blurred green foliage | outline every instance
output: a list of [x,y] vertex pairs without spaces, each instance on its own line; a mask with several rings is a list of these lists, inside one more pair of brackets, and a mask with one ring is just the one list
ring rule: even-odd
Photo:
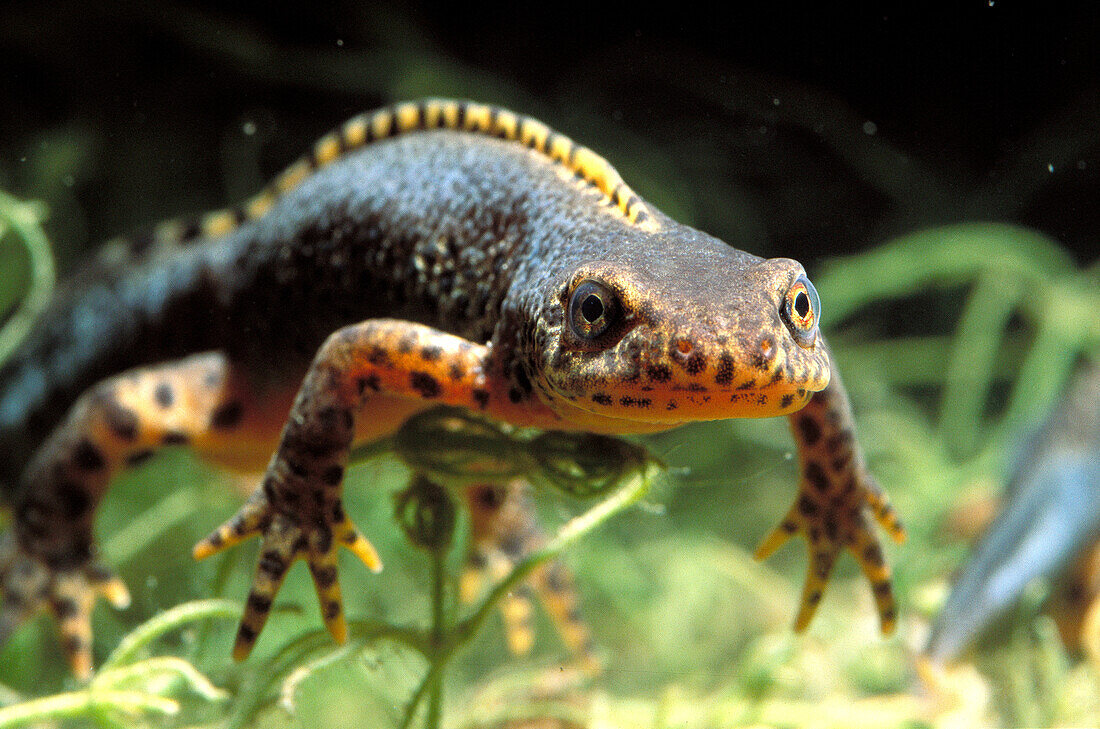
[[[363,13],[346,46],[288,45],[256,23],[185,5],[118,4],[99,10],[111,22],[139,25],[198,65],[214,100],[194,117],[171,114],[187,84],[151,90],[141,110],[105,133],[86,118],[35,131],[20,142],[27,153],[0,160],[0,180],[35,205],[0,197],[0,307],[23,306],[0,335],[0,352],[39,306],[53,279],[40,222],[46,218],[60,268],[66,269],[101,236],[248,196],[323,130],[381,101],[430,95],[469,97],[509,106],[543,119],[611,159],[631,185],[665,212],[757,254],[803,257],[822,296],[825,326],[851,394],[869,464],[890,493],[911,534],[907,545],[890,549],[902,611],[898,635],[880,639],[870,598],[851,561],[844,560],[809,633],[795,637],[789,630],[803,568],[801,549],[788,548],[764,565],[750,559],[753,545],[786,510],[797,476],[792,444],[782,421],[699,423],[645,441],[675,475],[564,554],[578,576],[586,616],[608,661],[595,679],[575,670],[543,617],[534,654],[521,660],[506,655],[500,622],[485,610],[467,650],[448,657],[447,672],[433,674],[424,654],[373,638],[382,625],[431,626],[439,576],[457,569],[457,548],[443,566],[410,547],[394,520],[392,495],[406,487],[410,471],[392,456],[366,460],[348,471],[348,510],[387,562],[378,577],[353,567],[342,574],[354,640],[336,649],[320,629],[309,578],[293,570],[253,658],[238,666],[229,661],[234,612],[220,602],[204,603],[219,620],[174,622],[173,607],[200,597],[244,598],[256,555],[254,542],[199,565],[190,560],[191,545],[239,506],[240,486],[180,453],[168,453],[122,477],[102,506],[98,527],[105,556],[131,587],[135,605],[125,613],[96,610],[97,666],[167,619],[173,632],[158,635],[156,652],[134,652],[89,688],[72,686],[46,619],[18,633],[0,654],[0,707],[26,707],[45,695],[59,715],[75,706],[87,725],[110,725],[81,703],[97,691],[131,702],[153,696],[126,720],[137,725],[397,726],[413,698],[441,681],[449,727],[511,727],[526,719],[557,717],[563,726],[697,727],[804,726],[950,727],[1100,724],[1100,683],[1093,666],[1069,660],[1035,605],[1019,610],[1000,645],[931,683],[918,678],[916,655],[967,543],[943,527],[962,498],[996,495],[1023,434],[1043,418],[1079,359],[1100,356],[1100,269],[1084,267],[1060,242],[1018,222],[1049,218],[1069,174],[1096,167],[1095,104],[1052,110],[984,173],[901,147],[840,98],[812,86],[662,45],[624,64],[613,49],[578,73],[537,89],[447,53],[408,15]],[[568,489],[543,488],[537,500],[546,524],[568,524],[581,506]],[[33,8],[7,18],[0,40],[38,36]],[[482,467],[529,473],[539,461],[496,457],[489,446]],[[477,436],[510,450],[514,440],[490,429]],[[454,540],[461,546],[469,528],[460,516]],[[240,101],[237,85],[263,90]],[[557,468],[559,486],[571,481],[569,468]]]

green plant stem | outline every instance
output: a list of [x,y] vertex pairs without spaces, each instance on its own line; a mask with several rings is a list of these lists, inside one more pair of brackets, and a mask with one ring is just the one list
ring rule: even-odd
[[[447,626],[446,615],[446,556],[450,543],[432,552],[432,568],[433,572],[432,597],[433,602],[432,617],[432,638],[431,643],[434,661],[436,652],[443,648]],[[443,685],[441,673],[437,673],[428,688],[428,711],[425,723],[426,729],[437,729],[441,721]]]
[[31,725],[42,725],[52,721],[86,716],[90,710],[110,708],[126,713],[151,712],[163,715],[173,715],[179,712],[179,703],[173,700],[134,691],[80,691],[47,697],[0,709],[0,729]]
[[[646,495],[656,464],[648,462],[619,489],[587,511],[566,523],[544,547],[533,552],[513,568],[509,575],[492,588],[488,594],[471,614],[457,623],[447,633],[437,652],[430,657],[429,669],[407,705],[401,729],[407,729],[411,726],[419,705],[426,696],[432,696],[442,682],[443,671],[448,661],[475,636],[501,599],[514,589],[538,567],[557,556],[564,550],[618,512],[636,503]],[[433,719],[432,703],[430,699],[426,726],[433,729],[438,725],[438,715]]]
[[101,666],[101,672],[120,666],[130,661],[146,646],[163,635],[188,623],[215,618],[224,619],[238,619],[242,607],[238,603],[227,600],[211,599],[189,602],[170,609],[141,625],[124,637],[117,647]]
[[442,657],[438,660],[433,660],[430,664],[427,672],[408,703],[400,729],[409,729],[416,715],[416,711],[424,697],[429,691],[434,683],[438,681],[446,662]]
[[0,221],[5,221],[22,241],[30,259],[31,279],[26,293],[18,307],[0,331],[0,363],[5,362],[29,331],[39,314],[49,302],[56,282],[56,275],[52,252],[49,242],[39,223],[42,216],[41,206],[21,201],[12,196],[0,191]]
[[133,682],[157,676],[173,676],[188,687],[194,693],[211,702],[225,700],[229,695],[215,686],[191,664],[183,659],[170,656],[160,656],[151,658],[129,665],[118,667],[105,672],[101,670],[93,679],[93,687],[98,690],[122,687]]
[[991,268],[990,252],[992,246],[998,251],[995,268],[1025,286],[1044,287],[1072,270],[1072,262],[1065,250],[1055,241],[1034,231],[997,223],[965,223],[916,233],[898,238],[870,252],[829,264],[815,279],[824,299],[827,292],[829,304],[826,315],[833,322],[842,320],[859,308],[878,300],[899,298],[962,283]]
[[446,557],[452,542],[450,540],[431,551],[432,583],[432,609],[429,641],[426,656],[429,662],[429,669],[410,702],[401,727],[409,727],[423,698],[428,696],[428,706],[425,721],[425,729],[437,729],[440,724],[442,713],[442,671],[454,649],[447,639],[446,592],[447,573],[446,568]]
[[[411,627],[392,625],[374,620],[361,619],[348,622],[349,628],[354,634],[370,641],[387,639],[401,644],[424,655],[430,652],[428,641],[422,630]],[[323,630],[318,632],[327,635]]]
[[19,703],[25,700],[23,695],[11,688],[3,684],[0,684],[0,707],[2,707]]
[[432,551],[432,646],[433,650],[443,645],[446,628],[446,607],[445,603],[446,569],[446,548]]
[[201,507],[200,497],[193,489],[186,489],[170,494],[136,516],[124,527],[103,542],[102,550],[105,561],[113,565],[125,565],[145,550],[157,539],[161,538],[165,532],[193,516]]

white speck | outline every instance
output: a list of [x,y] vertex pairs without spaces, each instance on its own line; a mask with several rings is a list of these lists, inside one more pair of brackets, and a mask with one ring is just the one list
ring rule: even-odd
[[988,0],[988,7],[994,7],[995,5],[995,0]]
[[780,106],[781,100],[777,97],[773,97],[772,102],[774,106]]
[[1085,170],[1087,166],[1087,164],[1085,160],[1079,160],[1076,165],[1077,169],[1080,170]]
[[243,123],[242,128],[242,132],[247,136],[251,136],[255,134],[257,130],[256,122],[250,120]]
[[877,125],[872,121],[865,121],[862,127],[863,132],[867,135],[873,135],[877,133]]
[[335,44],[339,47],[343,47],[344,43],[343,39],[337,39]]
[[1047,169],[1049,173],[1053,173],[1054,171],[1054,167],[1053,163],[1048,163],[1047,168]]
[[27,157],[26,156],[22,156],[20,159],[21,164],[22,163],[24,163],[27,161]]

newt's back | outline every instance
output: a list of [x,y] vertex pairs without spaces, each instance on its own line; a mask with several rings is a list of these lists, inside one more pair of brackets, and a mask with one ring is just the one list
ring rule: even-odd
[[180,239],[162,233],[110,248],[66,284],[27,340],[0,372],[0,480],[13,484],[39,441],[57,424],[79,394],[110,374],[211,349],[225,350],[263,385],[297,383],[324,338],[343,325],[380,315],[418,321],[481,343],[491,338],[505,296],[522,262],[558,243],[554,235],[533,240],[527,226],[531,217],[557,216],[557,227],[540,220],[541,230],[570,230],[570,215],[584,214],[590,203],[583,189],[562,184],[557,170],[529,149],[487,136],[442,130],[383,140],[339,157],[275,198],[263,214],[215,235],[200,223],[175,227],[187,231]]

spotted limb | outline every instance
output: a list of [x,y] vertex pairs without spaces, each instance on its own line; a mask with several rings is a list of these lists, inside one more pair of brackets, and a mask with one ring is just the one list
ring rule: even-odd
[[376,552],[345,515],[342,500],[342,486],[349,449],[356,437],[356,420],[365,420],[362,430],[377,428],[395,406],[402,419],[413,408],[434,404],[457,405],[490,413],[507,412],[512,403],[491,386],[486,375],[490,349],[431,328],[399,320],[378,319],[347,327],[331,335],[319,351],[299,391],[277,449],[259,486],[237,514],[195,547],[194,557],[202,559],[255,535],[263,539],[261,554],[234,648],[237,660],[247,657],[263,627],[287,571],[298,558],[308,561],[327,629],[339,643],[347,638],[336,560],[336,549],[343,544],[375,572],[382,566]]
[[[546,537],[538,523],[526,484],[518,480],[506,485],[481,484],[470,487],[465,494],[471,517],[471,543],[459,589],[460,597],[464,603],[472,603],[488,584],[503,579],[516,564],[545,543]],[[527,581],[508,594],[499,604],[508,647],[514,655],[526,655],[534,645],[534,603],[536,598],[541,602],[565,644],[587,670],[598,671],[601,664],[592,635],[583,619],[573,574],[560,560],[552,560],[534,571]]]
[[890,570],[868,511],[897,543],[906,539],[905,531],[888,499],[866,467],[854,433],[854,427],[849,404],[836,373],[828,388],[816,394],[804,408],[789,418],[792,432],[799,446],[800,483],[798,497],[786,516],[762,541],[755,553],[757,559],[766,559],[796,533],[806,535],[809,561],[798,614],[795,620],[795,630],[800,632],[806,629],[815,614],[838,554],[846,548],[856,558],[872,589],[883,633],[891,633],[895,628],[897,611],[890,580]]
[[0,611],[0,644],[26,616],[45,608],[56,616],[62,636],[62,644],[76,675],[87,678],[92,668],[90,614],[96,597],[102,596],[119,609],[129,604],[129,595],[122,582],[96,561],[93,543],[93,514],[115,472],[143,461],[163,447],[190,445],[200,450],[216,449],[221,440],[241,426],[247,396],[222,355],[201,353],[175,363],[134,370],[103,381],[77,401],[64,424],[56,430],[27,469],[22,491],[17,495],[15,529],[0,543],[0,577],[4,607]]

